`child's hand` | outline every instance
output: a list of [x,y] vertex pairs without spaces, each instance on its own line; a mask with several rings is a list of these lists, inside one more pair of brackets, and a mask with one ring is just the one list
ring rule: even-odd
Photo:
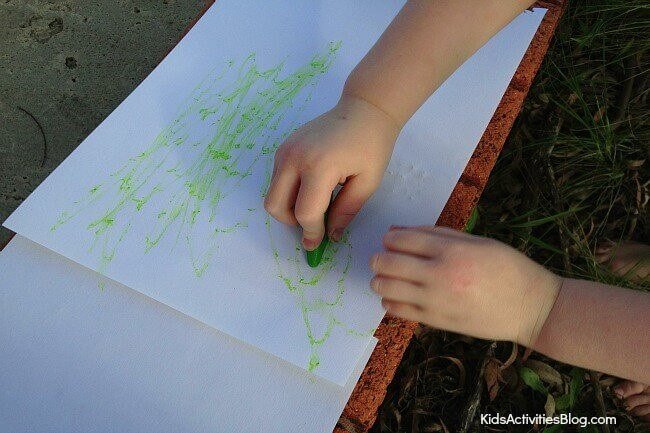
[[374,255],[370,266],[376,275],[371,282],[372,288],[383,297],[383,305],[391,314],[439,328],[482,338],[514,341],[522,345],[531,346],[542,327],[556,299],[562,279],[515,250],[497,241],[441,227],[418,227],[414,228],[392,228],[384,237],[383,243],[387,251]]
[[[313,250],[319,245],[326,231],[332,240],[338,241],[344,230],[378,186],[389,161],[397,136],[401,127],[382,111],[364,100],[344,94],[336,107],[305,125],[295,132],[281,145],[276,153],[273,173],[264,208],[279,221],[293,225],[299,223],[303,231],[303,244],[306,249]],[[343,185],[331,207],[328,216],[328,227],[324,227],[324,215],[330,204],[331,194],[338,183]]]

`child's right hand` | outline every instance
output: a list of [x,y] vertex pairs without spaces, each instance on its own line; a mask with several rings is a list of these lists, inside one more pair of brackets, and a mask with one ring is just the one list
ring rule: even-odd
[[[271,182],[265,200],[265,208],[275,219],[290,225],[300,224],[303,231],[302,243],[306,250],[313,250],[319,245],[326,232],[332,240],[339,241],[344,230],[379,185],[392,153],[395,141],[402,126],[382,110],[360,98],[344,94],[334,108],[303,126],[292,134],[277,150]],[[324,215],[330,204],[331,194],[338,183],[343,185],[331,206],[328,215],[328,227],[324,226]]]

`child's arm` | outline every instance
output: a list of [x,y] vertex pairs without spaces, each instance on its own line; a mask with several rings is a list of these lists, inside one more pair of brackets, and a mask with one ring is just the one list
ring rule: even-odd
[[650,294],[580,280],[564,279],[555,275],[517,251],[497,241],[443,228],[393,228],[384,237],[385,251],[374,256],[371,265],[376,275],[371,282],[373,289],[383,296],[383,303],[389,313],[435,327],[481,338],[515,341],[561,361],[650,384]]
[[532,347],[536,350],[550,357],[572,364],[608,373],[613,375],[638,381],[646,384],[650,383],[650,294],[584,280],[564,279],[563,285],[555,304]]
[[533,3],[528,0],[500,0],[496,1],[470,0],[420,0],[408,1],[375,45],[352,72],[345,85],[344,94],[363,99],[385,112],[399,125],[403,125],[440,84],[492,36]]
[[276,152],[274,172],[264,206],[272,216],[288,224],[300,224],[303,230],[303,243],[306,249],[313,249],[319,244],[325,232],[323,216],[329,204],[331,193],[337,184],[344,184],[329,212],[327,234],[337,241],[343,230],[378,186],[390,158],[397,135],[407,120],[443,81],[494,34],[531,4],[532,0],[409,0],[375,45],[349,76],[339,102],[333,109],[299,129]]

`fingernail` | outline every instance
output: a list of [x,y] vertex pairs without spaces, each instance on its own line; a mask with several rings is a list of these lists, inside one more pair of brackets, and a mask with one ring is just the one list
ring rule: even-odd
[[340,229],[335,229],[331,231],[330,238],[332,240],[335,242],[339,242],[343,234],[343,229],[342,229],[338,228]]
[[311,251],[317,248],[319,243],[317,240],[304,238],[302,240],[303,246],[306,250]]
[[400,230],[408,228],[405,226],[395,225],[391,225],[389,228],[389,230]]

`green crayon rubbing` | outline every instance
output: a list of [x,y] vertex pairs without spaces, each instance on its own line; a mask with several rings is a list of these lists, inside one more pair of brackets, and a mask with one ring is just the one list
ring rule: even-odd
[[[125,164],[111,175],[109,181],[93,186],[86,196],[76,202],[72,209],[62,211],[50,229],[54,231],[84,211],[90,210],[96,215],[85,227],[93,235],[92,250],[96,249],[101,268],[106,268],[118,252],[120,242],[125,239],[135,218],[148,218],[153,214],[151,229],[141,239],[145,253],[156,247],[167,237],[186,243],[191,255],[191,265],[197,275],[202,275],[217,249],[220,237],[231,234],[248,225],[245,219],[225,227],[219,225],[219,215],[223,201],[239,187],[242,180],[250,176],[261,157],[272,157],[273,151],[286,136],[277,130],[300,96],[305,99],[304,91],[315,84],[318,78],[327,72],[341,43],[331,43],[324,54],[316,54],[309,62],[290,73],[285,73],[284,61],[269,69],[258,69],[255,54],[248,55],[239,65],[230,60],[223,69],[211,71],[186,100],[186,107],[155,138],[145,150],[129,158]],[[207,220],[214,228],[209,242],[194,242],[200,237],[194,231],[195,224]],[[189,163],[178,163],[179,148],[185,150]],[[236,77],[230,85],[221,81],[227,75]]]
[[[92,216],[85,226],[93,238],[88,249],[98,258],[98,272],[102,275],[119,252],[120,245],[127,236],[139,237],[144,253],[161,246],[164,239],[171,239],[174,245],[184,243],[190,257],[192,272],[200,278],[212,262],[222,239],[248,227],[248,218],[259,213],[252,207],[238,220],[224,225],[220,220],[224,200],[236,191],[263,160],[268,167],[278,146],[289,134],[282,125],[290,110],[302,109],[297,103],[307,104],[311,98],[309,90],[330,67],[341,44],[331,42],[324,53],[315,55],[308,63],[287,74],[283,62],[269,69],[259,70],[254,53],[248,56],[238,65],[231,60],[220,70],[213,70],[194,88],[177,117],[162,129],[145,150],[132,157],[104,181],[89,188],[88,193],[59,214],[49,230],[53,231],[84,213]],[[340,303],[345,289],[344,283],[351,263],[350,243],[346,240],[323,252],[319,269],[314,275],[303,275],[304,260],[299,260],[298,253],[288,259],[281,257],[277,249],[272,251],[278,270],[278,276],[291,294],[295,296],[304,322],[311,351],[308,369],[313,371],[320,363],[318,349],[329,337],[334,326],[344,326],[332,313]],[[312,293],[326,274],[333,271],[341,259],[344,264],[333,298],[325,300]],[[312,328],[312,314],[319,314],[328,320],[324,331],[317,334]],[[130,232],[134,223],[144,218],[152,223],[145,234]],[[222,82],[228,74],[236,77],[230,84]],[[290,273],[282,266],[291,262],[294,270]],[[209,234],[205,234],[205,223],[213,227]],[[270,234],[270,219],[266,215],[266,224]],[[178,159],[179,154],[187,158],[182,164]],[[306,288],[312,288],[308,298]],[[195,231],[200,222],[202,229]]]
[[[307,332],[307,339],[310,346],[310,354],[307,366],[307,371],[313,371],[321,364],[320,349],[330,337],[335,327],[340,327],[349,335],[360,337],[368,337],[374,335],[374,329],[364,332],[353,329],[338,318],[336,313],[342,305],[346,287],[346,281],[352,265],[352,245],[346,232],[340,241],[331,244],[329,248],[323,248],[322,256],[318,267],[305,267],[304,251],[300,242],[296,241],[293,249],[293,256],[285,256],[280,253],[278,246],[273,236],[272,220],[268,214],[265,218],[265,223],[269,236],[270,244],[277,269],[277,276],[294,296]],[[314,329],[313,317],[322,318],[326,325],[319,330]],[[270,159],[267,163],[267,186],[270,181],[272,169],[272,163]],[[337,279],[333,287],[329,286],[325,281],[327,277],[332,275]]]

